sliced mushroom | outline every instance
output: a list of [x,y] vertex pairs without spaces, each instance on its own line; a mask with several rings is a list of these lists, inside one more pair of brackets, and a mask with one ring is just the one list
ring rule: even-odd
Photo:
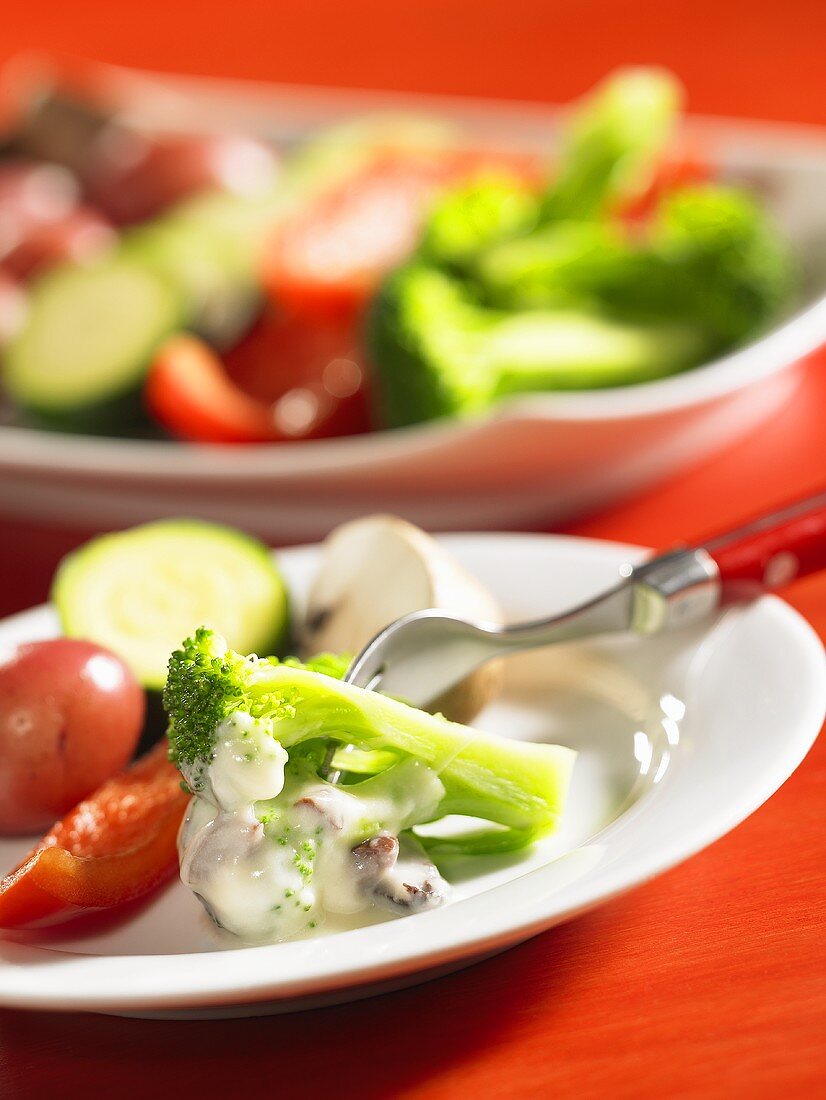
[[[379,631],[404,614],[435,606],[484,621],[501,622],[501,611],[490,593],[458,564],[444,548],[417,527],[393,516],[373,515],[347,523],[334,530],[324,543],[321,567],[310,592],[301,641],[305,655],[323,652],[357,652]],[[501,688],[503,670],[500,662],[493,662],[476,671],[433,703],[432,709],[455,721],[468,723]]]

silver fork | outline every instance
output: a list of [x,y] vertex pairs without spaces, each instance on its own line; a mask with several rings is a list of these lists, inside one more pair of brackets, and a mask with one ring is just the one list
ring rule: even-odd
[[[669,551],[635,566],[621,566],[619,583],[602,594],[560,615],[516,625],[473,621],[440,609],[421,610],[401,617],[376,635],[351,662],[344,682],[396,696],[424,709],[486,661],[511,653],[607,633],[628,632],[648,636],[704,618],[726,604],[772,591],[793,579],[826,567],[826,493],[820,493],[705,541],[703,545]],[[336,782],[339,774],[330,771],[334,745],[325,764],[329,781]]]

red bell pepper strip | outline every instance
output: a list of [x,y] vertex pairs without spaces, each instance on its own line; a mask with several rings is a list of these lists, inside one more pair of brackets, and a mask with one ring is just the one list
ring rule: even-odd
[[169,879],[178,870],[177,833],[190,796],[181,787],[179,771],[168,761],[166,739],[126,770],[109,780],[53,827],[17,868],[0,880],[0,929],[34,928],[59,923],[88,912],[106,909],[143,897]]
[[279,442],[358,434],[369,429],[369,410],[365,390],[365,373],[349,326],[310,325],[293,318],[265,316],[243,341],[222,360],[200,339],[183,334],[172,338],[159,348],[145,385],[145,399],[152,415],[174,436],[194,443],[246,443]]
[[167,340],[157,352],[145,383],[144,397],[151,414],[176,437],[195,442],[211,443],[266,442],[277,438],[271,409],[246,393],[230,380],[220,360],[207,344],[196,337],[182,334]]

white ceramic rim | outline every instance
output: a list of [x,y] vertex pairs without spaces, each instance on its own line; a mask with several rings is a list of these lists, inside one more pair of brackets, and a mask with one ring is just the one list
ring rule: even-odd
[[[588,876],[566,887],[566,905],[556,908],[552,892],[543,896],[542,883],[551,863],[491,890],[426,914],[317,940],[225,951],[205,954],[121,956],[91,956],[49,950],[49,966],[39,967],[36,960],[43,950],[6,943],[0,1000],[4,1006],[59,1010],[141,1011],[260,1003],[361,986],[477,956],[517,942],[642,883],[681,862],[729,832],[768,799],[796,769],[816,738],[823,720],[826,688],[826,658],[819,637],[798,613],[776,597],[761,599],[762,612],[784,646],[797,646],[802,668],[824,688],[804,701],[798,722],[779,737],[773,768],[732,793],[731,798],[706,817],[688,821],[678,837],[660,841],[660,847],[645,858],[612,866],[592,882]],[[642,548],[583,539],[556,539],[582,553],[637,557]],[[518,921],[509,914],[508,907],[491,904],[495,897],[511,893],[522,884]],[[548,540],[546,535],[464,535],[445,538],[446,543],[470,538]],[[381,952],[369,951],[380,927]]]

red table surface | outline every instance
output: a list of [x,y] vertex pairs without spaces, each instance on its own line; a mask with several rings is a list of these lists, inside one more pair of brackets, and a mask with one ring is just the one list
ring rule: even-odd
[[[776,796],[736,831],[684,865],[624,897],[486,963],[422,987],[351,1005],[277,1018],[213,1023],[174,1023],[0,1012],[0,1097],[41,1097],[265,1093],[282,1097],[346,1095],[440,1098],[517,1096],[742,1097],[821,1095],[826,1072],[826,909],[822,874],[826,861],[823,815],[826,748],[822,740]],[[189,4],[146,0],[141,4],[91,3],[19,5],[4,13],[0,59],[32,46],[158,69],[306,82],[560,100],[578,93],[616,63],[657,61],[673,67],[688,85],[692,110],[826,124],[823,0],[695,0],[690,5],[659,0],[510,0],[509,4],[461,0],[243,0]],[[703,466],[570,529],[578,534],[660,545],[716,527],[826,482],[826,354],[810,360],[800,393],[760,433]],[[45,598],[52,566],[79,535],[0,523],[0,614]],[[788,594],[791,602],[826,636],[826,577],[801,583]]]

